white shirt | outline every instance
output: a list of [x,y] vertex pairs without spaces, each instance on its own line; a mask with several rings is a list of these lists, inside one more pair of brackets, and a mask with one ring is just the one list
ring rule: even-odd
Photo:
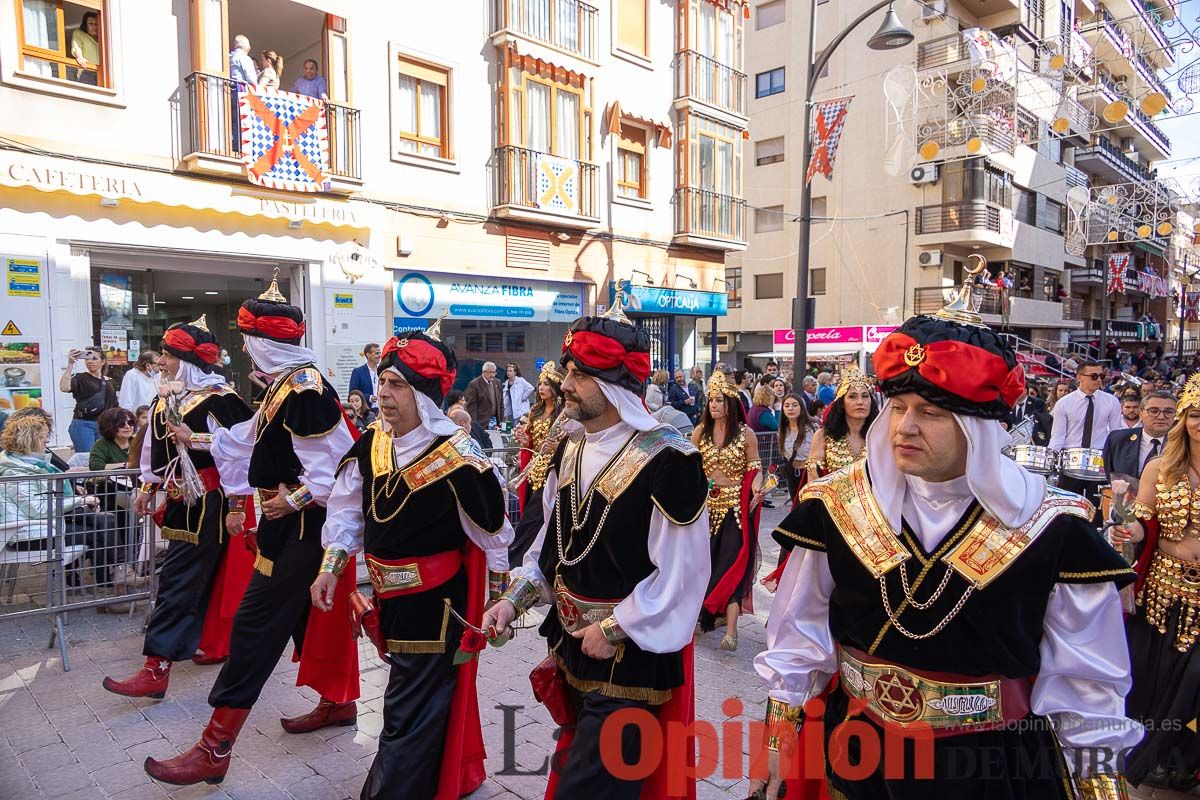
[[1136,418],[1136,419],[1132,421],[1125,419],[1122,415],[1122,421],[1124,429],[1132,429],[1137,428],[1141,426],[1140,418]]
[[156,401],[161,380],[160,374],[156,372],[152,376],[135,367],[128,370],[122,378],[120,390],[118,396],[118,406],[134,413],[140,406],[150,406]]
[[[641,649],[655,653],[676,652],[691,642],[710,576],[711,568],[709,550],[708,516],[706,507],[690,525],[671,523],[654,504],[650,513],[647,542],[650,559],[656,569],[634,587],[634,591],[616,606],[614,614],[620,627]],[[586,492],[602,468],[625,444],[636,430],[623,421],[603,431],[585,434],[580,466],[581,492]],[[553,603],[552,588],[537,564],[555,515],[554,510],[558,495],[557,472],[553,470],[548,474],[543,493],[544,523],[520,567],[512,570],[512,578],[524,577],[538,586],[541,603]]]
[[535,388],[521,376],[515,376],[512,382],[506,380],[503,387],[506,418],[517,420],[530,412],[530,400]]
[[[338,474],[327,504],[327,518],[322,530],[322,547],[337,546],[354,555],[363,550],[364,529],[365,523],[362,511],[363,479],[357,465],[351,463]],[[470,540],[483,550],[489,570],[501,572],[508,570],[508,548],[514,537],[514,530],[506,517],[500,531],[495,534],[488,533],[477,526],[458,505],[458,517],[464,531]],[[437,436],[429,430],[420,426],[405,434],[392,439],[397,464],[406,465],[421,455]],[[499,483],[499,476],[493,471],[492,475]]]
[[1125,427],[1119,400],[1110,393],[1098,390],[1093,393],[1094,412],[1090,443],[1082,443],[1085,416],[1087,409],[1087,395],[1077,389],[1057,401],[1052,412],[1053,422],[1049,446],[1053,450],[1079,447],[1101,449],[1112,430],[1120,430]]
[[1138,465],[1139,471],[1144,468],[1147,459],[1152,451],[1154,440],[1159,442],[1158,453],[1161,454],[1165,441],[1165,435],[1157,438],[1149,436],[1143,429],[1139,444],[1139,454]]
[[[1125,717],[1124,704],[1131,682],[1128,648],[1123,632],[1123,613],[1119,594],[1113,583],[1085,584],[1058,583],[1051,594],[1044,619],[1044,635],[1039,647],[1041,666],[1032,689],[1031,711],[1052,718],[1069,764],[1075,764],[1073,749],[1106,747],[1118,753],[1141,741],[1143,727]],[[825,553],[796,547],[788,559],[767,624],[767,649],[754,658],[755,671],[768,683],[769,696],[797,707],[819,694],[838,669],[835,642],[829,628],[829,601],[835,585]],[[927,551],[934,551],[972,502],[965,478],[934,485],[908,477],[903,506],[906,520]]]

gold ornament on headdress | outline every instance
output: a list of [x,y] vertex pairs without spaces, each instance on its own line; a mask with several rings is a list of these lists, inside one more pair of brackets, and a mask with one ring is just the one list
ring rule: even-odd
[[707,387],[707,396],[711,399],[721,396],[732,398],[736,398],[738,394],[737,389],[726,378],[724,372],[720,370],[716,370],[709,380]]
[[198,319],[188,324],[209,333],[206,318],[206,314],[202,314]]
[[1179,400],[1177,408],[1176,419],[1182,418],[1190,408],[1200,408],[1200,373],[1194,373],[1187,381]]
[[632,322],[623,311],[626,307],[625,299],[628,295],[623,282],[617,281],[614,287],[614,294],[612,303],[610,307],[602,316],[602,318],[614,320],[619,323],[632,326]]
[[260,300],[279,303],[288,303],[287,298],[281,293],[278,283],[278,278],[279,268],[274,268],[271,281],[269,288],[257,297]]
[[544,381],[556,385],[560,385],[564,377],[558,370],[554,362],[547,360],[539,372],[539,381]]
[[435,341],[440,342],[442,341],[441,334],[441,327],[442,321],[447,317],[448,312],[444,311],[425,331],[426,336]]
[[978,305],[972,295],[975,290],[978,277],[985,271],[988,261],[982,256],[974,253],[968,257],[968,265],[964,267],[965,278],[962,285],[952,301],[932,316],[937,318],[968,325],[983,326],[982,318],[977,309]]
[[855,388],[870,392],[874,387],[873,381],[869,377],[865,375],[857,365],[849,364],[843,373],[835,395],[835,400],[844,397],[850,389]]

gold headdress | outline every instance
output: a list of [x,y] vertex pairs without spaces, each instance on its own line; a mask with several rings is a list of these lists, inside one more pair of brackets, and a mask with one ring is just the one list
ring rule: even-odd
[[732,398],[736,398],[738,394],[736,387],[728,382],[724,373],[720,370],[715,370],[709,381],[707,387],[707,395],[710,399],[721,396]]
[[287,298],[281,293],[278,283],[278,278],[279,268],[274,268],[271,283],[267,290],[258,296],[258,300],[280,303],[288,303]]
[[1200,373],[1194,373],[1187,381],[1179,400],[1177,408],[1176,419],[1182,418],[1190,408],[1200,408]]
[[539,372],[539,381],[543,380],[551,384],[560,385],[564,377],[558,370],[554,362],[548,359]]
[[952,301],[932,316],[937,318],[968,325],[983,326],[982,318],[977,309],[978,305],[972,295],[978,278],[986,269],[987,261],[982,255],[973,254],[968,257],[968,266],[964,267],[965,274],[962,286]]
[[441,327],[442,322],[447,316],[449,312],[444,312],[426,329],[425,334],[434,341],[441,342],[442,340]]
[[853,364],[849,364],[843,372],[835,396],[835,400],[843,397],[850,389],[855,388],[867,391],[872,391],[874,387],[874,383],[872,379],[865,375],[857,365]]
[[206,319],[206,314],[202,313],[202,315],[196,320],[190,323],[194,327],[198,328],[204,331],[209,332]]

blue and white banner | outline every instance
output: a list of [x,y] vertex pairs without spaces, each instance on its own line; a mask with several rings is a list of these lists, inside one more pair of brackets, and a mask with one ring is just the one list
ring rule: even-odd
[[569,322],[583,315],[583,286],[579,284],[485,276],[444,274],[410,271],[396,274],[394,281],[395,316],[398,321],[434,319],[444,315],[450,320],[507,320],[517,322]]

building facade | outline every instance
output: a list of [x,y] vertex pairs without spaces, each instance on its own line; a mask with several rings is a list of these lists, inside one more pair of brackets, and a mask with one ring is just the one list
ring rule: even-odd
[[[282,288],[309,316],[306,339],[342,390],[365,344],[444,316],[443,333],[459,357],[461,384],[477,374],[484,360],[516,363],[528,376],[557,350],[570,319],[608,306],[617,282],[633,297],[633,316],[653,335],[655,367],[686,367],[713,359],[696,332],[712,332],[726,309],[725,253],[744,247],[743,161],[746,80],[742,67],[745,8],[740,2],[621,0],[593,5],[581,0],[449,0],[435,16],[408,4],[371,4],[334,0],[202,0],[145,6],[130,0],[19,0],[0,11],[0,248],[9,282],[1,349],[25,354],[17,384],[0,391],[0,407],[39,403],[54,411],[63,442],[74,402],[55,388],[69,348],[103,346],[116,377],[170,325],[203,314],[230,351],[229,376],[249,394],[250,366],[233,333],[238,304],[278,275]],[[264,49],[283,57],[279,90],[303,89],[327,97],[318,114],[328,156],[319,192],[259,185],[247,179],[246,87],[231,55],[241,35],[256,62]],[[286,152],[300,129],[282,119],[276,144]],[[307,61],[315,62],[315,79],[301,82]]]
[[[817,82],[816,101],[853,95],[831,180],[814,177],[810,294],[816,301],[815,336],[810,332],[810,367],[864,357],[872,350],[864,332],[857,343],[830,342],[837,330],[893,326],[908,315],[940,309],[947,288],[961,284],[968,255],[985,256],[993,282],[1001,269],[1012,285],[1002,293],[994,282],[983,291],[981,309],[988,324],[1003,325],[1025,341],[1028,357],[1041,361],[1049,350],[1060,354],[1097,340],[1102,293],[1097,267],[1110,251],[1068,211],[1070,190],[1154,179],[1153,163],[1170,158],[1170,140],[1141,104],[1149,93],[1162,90],[1157,74],[1174,62],[1159,23],[1175,14],[1169,3],[1142,4],[1111,0],[1108,8],[1085,0],[990,0],[970,4],[940,0],[896,5],[917,40],[907,48],[880,52],[865,46],[879,19],[868,20],[839,47]],[[748,248],[729,257],[730,314],[720,325],[718,346],[735,363],[790,357],[791,298],[795,296],[799,205],[806,165],[800,163],[805,64],[809,33],[807,0],[771,0],[755,4],[748,28],[747,70],[757,90],[750,101],[752,154],[747,157]],[[1132,274],[1125,293],[1110,297],[1109,337],[1151,345],[1178,319],[1178,272],[1167,237],[1152,232],[1131,245],[1130,270],[1150,270],[1172,288],[1167,297],[1150,297]],[[819,3],[817,47],[859,16],[867,3]],[[1137,322],[1153,316],[1157,326]],[[1087,241],[1071,241],[1074,230]]]

